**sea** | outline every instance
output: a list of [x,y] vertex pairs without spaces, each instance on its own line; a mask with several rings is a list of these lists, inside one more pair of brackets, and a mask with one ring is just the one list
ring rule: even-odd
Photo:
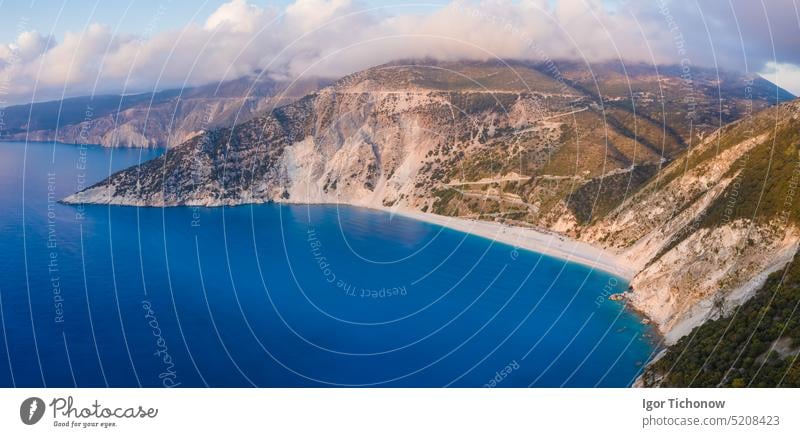
[[117,149],[55,143],[1,142],[0,153],[0,387],[624,387],[632,384],[655,351],[656,333],[635,314],[608,296],[628,289],[624,279],[588,267],[387,212],[340,205],[296,205],[264,204],[229,207],[136,207],[60,204],[59,200],[120,170],[159,156],[163,149]]

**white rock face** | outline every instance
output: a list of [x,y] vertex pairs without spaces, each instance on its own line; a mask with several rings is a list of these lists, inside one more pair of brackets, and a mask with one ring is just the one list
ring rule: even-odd
[[[401,198],[416,198],[425,196],[415,192],[415,185],[427,155],[435,146],[437,139],[425,126],[435,105],[441,105],[441,99],[432,92],[352,93],[336,93],[338,112],[345,114],[323,130],[287,147],[278,164],[286,170],[288,199],[274,200],[302,203],[341,203],[377,207],[408,203]],[[393,114],[390,124],[374,115],[377,114]],[[368,113],[364,113],[365,99],[370,108]],[[320,99],[333,98],[323,95]]]
[[729,224],[711,229],[700,229],[668,251],[637,274],[631,284],[634,290],[631,301],[634,306],[647,314],[666,336],[666,341],[671,344],[709,318],[717,318],[746,301],[764,282],[768,274],[781,268],[790,261],[797,249],[800,232],[794,228],[784,229],[777,226],[754,224],[748,220],[737,220]]

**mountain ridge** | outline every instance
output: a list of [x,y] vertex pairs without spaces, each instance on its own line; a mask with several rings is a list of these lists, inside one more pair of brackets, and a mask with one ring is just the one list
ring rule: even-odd
[[204,131],[227,126],[246,121],[261,113],[294,101],[329,82],[319,78],[309,78],[293,82],[277,80],[264,76],[248,76],[219,83],[147,93],[77,97],[60,100],[13,106],[1,109],[3,124],[0,128],[0,140],[57,141],[69,144],[95,144],[107,147],[173,147]]

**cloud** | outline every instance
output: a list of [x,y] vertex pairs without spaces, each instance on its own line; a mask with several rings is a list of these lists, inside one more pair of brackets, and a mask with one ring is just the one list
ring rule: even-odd
[[282,9],[252,5],[243,0],[234,0],[219,7],[204,22],[150,35],[116,35],[107,25],[97,24],[64,35],[60,42],[32,31],[23,33],[12,43],[0,45],[0,80],[12,84],[4,100],[21,102],[96,92],[134,92],[227,80],[266,69],[271,74],[291,77],[301,74],[337,76],[400,58],[480,59],[507,58],[540,60],[565,58],[584,59],[590,62],[621,58],[631,61],[674,63],[686,60],[693,65],[715,65],[753,72],[780,69],[781,80],[792,81],[800,64],[800,52],[796,46],[800,27],[792,0],[711,2],[685,2],[677,0],[615,2],[612,9],[602,0],[454,0],[442,5],[397,2],[390,7],[378,7],[365,0],[296,0]]
[[353,5],[350,0],[298,0],[293,3],[288,5],[286,9],[286,19],[290,27],[301,30],[303,32],[308,32],[318,28],[324,23],[332,19],[338,14],[342,14],[346,12],[354,13]]
[[[649,61],[653,55],[660,61],[668,61],[667,57],[650,53],[639,32],[633,15],[612,15],[605,10],[599,0],[561,0],[553,8],[548,0],[527,0],[518,2],[491,0],[478,2],[455,0],[442,7],[423,13],[402,13],[380,18],[364,13],[336,16],[303,39],[317,47],[314,56],[301,56],[292,63],[296,70],[304,63],[322,62],[314,69],[318,72],[328,71],[340,74],[400,58],[429,57],[446,60],[512,58],[516,59],[575,58],[597,61],[616,59],[622,56],[633,61]],[[319,40],[336,42],[332,44],[319,44]],[[321,34],[331,34],[322,39]]]

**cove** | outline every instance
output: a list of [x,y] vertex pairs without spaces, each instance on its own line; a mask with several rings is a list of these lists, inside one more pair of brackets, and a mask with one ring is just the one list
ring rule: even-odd
[[617,387],[630,386],[654,351],[652,329],[608,295],[627,289],[626,281],[587,267],[386,212],[336,205],[250,205],[220,208],[143,208],[96,205],[76,206],[58,204],[58,200],[119,170],[159,155],[158,150],[110,149],[69,145],[0,142],[0,344],[0,386],[43,387],[253,387],[353,386],[428,387]]

